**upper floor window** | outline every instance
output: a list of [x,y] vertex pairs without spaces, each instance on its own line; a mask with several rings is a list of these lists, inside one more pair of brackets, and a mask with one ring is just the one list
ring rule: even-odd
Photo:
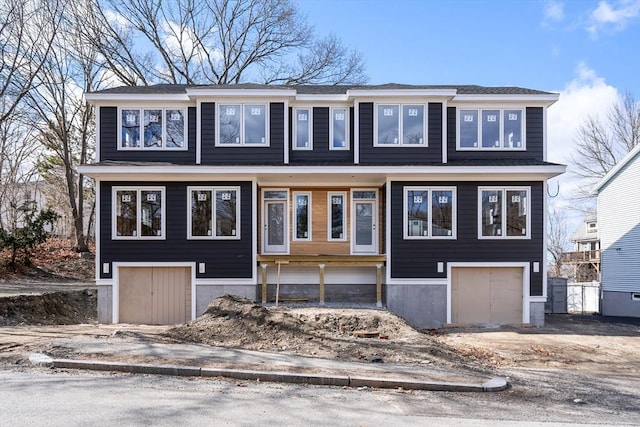
[[425,113],[426,109],[424,104],[377,104],[375,112],[375,138],[374,145],[383,146],[391,145],[412,146],[427,146],[426,142]]
[[479,150],[483,149],[494,150],[524,150],[524,113],[522,109],[460,109],[458,120],[458,149]]
[[330,150],[349,150],[348,127],[348,108],[331,108],[330,139]]
[[113,216],[114,220],[112,238],[117,239],[164,239],[163,233],[165,221],[164,212],[165,208],[164,187],[139,188],[133,187],[113,187]]
[[405,187],[404,192],[404,239],[456,239],[456,225],[455,188],[433,187]]
[[530,238],[530,219],[528,213],[530,209],[530,188],[508,187],[504,188],[487,187],[479,189],[479,238]]
[[267,130],[267,104],[218,104],[218,110],[217,145],[268,145]]
[[188,191],[189,197],[188,238],[193,239],[240,239],[239,229],[240,219],[239,195],[240,191],[239,187],[189,187]]
[[312,108],[299,108],[294,110],[294,139],[293,148],[296,150],[309,150],[313,149],[312,140]]
[[158,150],[163,149],[174,150],[187,149],[186,138],[186,109],[174,108],[129,108],[121,110],[120,123],[120,140],[119,149],[143,149]]

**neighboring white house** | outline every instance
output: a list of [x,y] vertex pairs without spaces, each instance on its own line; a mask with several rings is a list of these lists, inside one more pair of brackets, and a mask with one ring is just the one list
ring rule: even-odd
[[608,316],[625,316],[640,317],[640,144],[625,156],[596,186],[594,190],[597,194],[598,231],[601,242],[601,254],[602,314]]

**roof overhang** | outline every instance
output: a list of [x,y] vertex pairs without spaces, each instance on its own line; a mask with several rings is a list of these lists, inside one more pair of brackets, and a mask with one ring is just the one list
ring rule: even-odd
[[380,186],[388,180],[410,181],[537,181],[549,179],[565,172],[565,165],[519,166],[366,166],[342,167],[312,166],[231,166],[129,165],[83,165],[78,168],[80,173],[101,181],[127,181],[131,182],[142,181],[239,181],[246,180],[255,181],[261,186]]
[[347,95],[349,98],[364,97],[443,97],[453,97],[457,94],[457,89],[438,89],[434,88],[432,89],[351,89],[347,90]]
[[268,89],[264,88],[248,89],[223,89],[201,88],[189,88],[185,90],[189,98],[204,97],[240,97],[244,98],[251,97],[292,97],[296,95],[296,90],[292,89]]
[[537,104],[545,106],[549,106],[556,102],[559,98],[559,94],[551,93],[549,94],[460,94],[453,97],[452,102],[479,103],[490,102],[513,103],[526,103],[530,105]]
[[86,102],[94,103],[131,101],[143,102],[150,101],[163,103],[170,102],[178,102],[191,101],[191,98],[186,93],[160,94],[145,94],[101,92],[99,93],[85,93],[84,96]]

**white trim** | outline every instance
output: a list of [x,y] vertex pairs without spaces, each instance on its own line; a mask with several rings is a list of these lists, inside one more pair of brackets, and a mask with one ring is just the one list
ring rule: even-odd
[[[349,234],[347,229],[349,228],[347,222],[347,206],[349,202],[346,191],[331,191],[327,193],[327,242],[343,242],[347,241],[347,237]],[[332,198],[335,196],[342,196],[342,238],[332,238]]]
[[[531,227],[531,205],[532,207],[531,196],[532,192],[530,186],[503,186],[498,185],[494,186],[478,186],[477,225],[477,238],[480,240],[530,240],[532,232]],[[506,193],[509,191],[527,191],[526,195],[527,199],[525,207],[526,211],[526,235],[510,236],[507,235],[507,204]],[[500,211],[501,225],[501,234],[497,236],[484,236],[482,233],[482,191],[494,191],[502,193],[501,212]]]
[[101,139],[101,130],[100,121],[101,117],[100,113],[101,107],[95,105],[94,110],[95,118],[95,130],[96,140],[94,152],[94,161],[100,161],[100,154],[101,152],[100,147],[102,142]]
[[636,155],[640,154],[640,144],[638,144],[623,157],[595,186],[592,191],[593,194],[596,194],[612,179],[629,163],[631,162]]
[[258,267],[257,263],[258,249],[258,229],[260,222],[258,215],[259,210],[258,207],[258,186],[256,180],[254,179],[251,186],[252,196],[252,202],[251,200],[252,208],[251,214],[252,220],[252,229],[251,227],[252,235],[252,271],[252,281],[257,284],[258,273],[257,271]]
[[519,267],[523,268],[523,297],[522,308],[523,310],[522,323],[530,323],[530,263],[526,262],[447,262],[447,323],[451,324],[452,298],[451,292],[452,270],[453,268],[482,267],[492,268],[511,267]]
[[[241,228],[241,204],[242,192],[240,186],[234,186],[216,185],[223,182],[219,182],[209,186],[187,186],[187,240],[240,240],[242,231]],[[231,236],[216,236],[217,211],[216,206],[216,191],[228,191],[236,193],[236,198],[235,221],[236,225],[235,234]],[[211,198],[211,226],[210,235],[204,236],[192,236],[192,191],[203,191],[210,192]]]
[[290,141],[288,128],[287,123],[288,125],[290,119],[289,114],[289,104],[287,100],[284,103],[284,113],[283,111],[284,117],[284,136],[283,147],[284,145],[283,154],[283,163],[288,166],[290,159],[289,160],[290,155],[289,151],[290,149]]
[[[402,186],[403,205],[402,209],[403,217],[403,240],[457,240],[457,188],[454,186],[432,186],[426,185],[422,186],[418,185],[414,186]],[[451,236],[432,236],[433,220],[432,197],[432,191],[452,191],[452,197],[451,205],[452,213],[452,232]],[[426,203],[427,209],[427,235],[408,236],[408,217],[407,212],[408,200],[407,195],[408,191],[427,191],[427,197]]]
[[[232,147],[270,147],[270,102],[260,101],[251,101],[239,102],[233,101],[220,101],[215,103],[215,118],[216,122],[215,131],[215,148]],[[240,115],[240,133],[238,137],[238,142],[232,143],[220,143],[220,108],[224,106],[227,107],[239,107]],[[264,119],[265,123],[264,132],[265,130],[264,142],[255,143],[257,142],[248,143],[245,141],[246,137],[246,118],[245,107],[264,107]]]
[[201,100],[197,100],[196,109],[196,165],[200,165],[202,160],[202,135],[201,131],[202,121],[202,104]]
[[359,165],[360,149],[360,141],[359,136],[360,132],[359,127],[359,107],[360,103],[354,103],[354,121],[353,125],[354,129],[354,139],[353,143],[354,151],[354,165]]
[[112,292],[112,322],[117,324],[119,321],[119,269],[123,267],[191,267],[191,320],[196,319],[196,262],[112,262],[113,279]]
[[196,278],[196,287],[199,286],[253,286],[257,284],[254,277],[250,278]]
[[189,99],[193,97],[292,97],[296,96],[296,89],[265,88],[261,89],[255,88],[251,89],[240,87],[238,88],[221,89],[219,88],[214,89],[208,88],[187,88],[185,91]]
[[[94,224],[95,242],[95,270],[94,275],[96,283],[100,280],[101,272],[101,212],[101,205],[100,201],[101,193],[101,181],[97,180],[95,182],[95,220]],[[110,272],[113,274],[113,271]]]
[[[461,106],[456,109],[456,151],[488,151],[509,152],[513,151],[518,152],[526,152],[526,109],[524,106],[520,107],[484,106]],[[492,110],[497,111],[500,119],[499,126],[499,146],[493,146],[489,147],[483,146],[482,134],[483,120],[483,111]],[[521,133],[521,147],[505,147],[505,126],[504,113],[508,110],[517,110],[521,112],[520,135]],[[477,147],[465,147],[461,146],[461,128],[462,122],[461,118],[463,110],[472,110],[477,112]]]
[[[350,107],[333,106],[329,108],[329,151],[349,151],[351,147],[350,146],[350,122],[349,118],[350,114]],[[344,115],[345,141],[344,139],[345,144],[344,147],[334,147],[333,143],[334,141],[334,114],[336,109],[340,109],[345,111]]]
[[[112,211],[111,223],[112,227],[111,240],[166,240],[167,231],[166,226],[166,208],[167,204],[166,195],[166,186],[144,186],[140,187],[129,185],[124,185],[120,186],[112,186],[111,191],[111,213]],[[159,191],[161,194],[161,236],[143,236],[141,232],[142,212],[141,206],[142,202],[141,193],[144,191]],[[117,209],[116,196],[118,191],[127,191],[136,192],[136,236],[118,236],[117,231]]]
[[[547,285],[548,257],[548,198],[545,193],[545,195],[543,198],[543,242],[542,265],[542,271],[539,273],[542,274],[542,298],[544,298],[544,302],[546,302],[548,296],[547,293]],[[544,180],[543,185],[543,190],[547,190],[548,182],[547,180]]]
[[306,102],[348,102],[350,97],[346,94],[295,94],[295,101]]
[[[349,194],[350,198],[350,252],[352,255],[365,254],[378,254],[379,248],[379,213],[378,188],[366,188],[352,187]],[[357,202],[371,202],[373,205],[372,220],[374,229],[372,231],[372,249],[369,251],[356,251],[356,234],[357,230],[356,225],[356,211],[355,206]],[[361,191],[370,191],[375,193],[375,197],[372,199],[354,198],[354,192],[359,192]]]
[[[313,107],[294,107],[293,109],[292,132],[293,137],[292,140],[292,151],[313,151]],[[308,146],[300,147],[298,145],[297,135],[298,127],[298,116],[301,110],[307,111],[307,116]]]
[[[164,103],[162,107],[156,104],[148,106],[118,106],[117,109],[116,151],[148,151],[159,152],[188,151],[189,140],[188,129],[188,106],[168,106]],[[162,119],[162,146],[145,146],[145,129],[144,111],[158,110],[161,111]],[[127,147],[123,146],[122,135],[123,128],[122,117],[122,112],[125,110],[139,111],[139,123],[138,127],[139,135],[139,146]],[[168,118],[167,110],[178,110],[183,112],[183,146],[179,147],[167,147],[168,127]]]
[[[547,301],[547,297],[546,295],[544,296],[531,296],[529,299],[529,303],[546,303]],[[543,277],[545,278],[544,281],[544,285],[546,288],[546,273]]]
[[[392,147],[415,148],[424,148],[428,147],[428,103],[390,102],[386,103],[382,102],[374,102],[373,109],[373,147]],[[398,134],[397,142],[389,143],[379,143],[378,124],[379,117],[378,108],[386,106],[398,107],[397,126]],[[403,127],[404,117],[404,107],[408,106],[419,106],[423,107],[422,122],[422,142],[417,144],[404,143],[404,131]]]
[[[388,286],[447,286],[447,278],[392,278],[386,280],[385,285]],[[386,269],[389,270],[389,268]]]
[[440,89],[436,88],[426,89],[411,88],[405,89],[378,89],[374,88],[368,89],[356,89],[347,89],[347,95],[349,98],[356,97],[433,97],[452,97],[456,95],[457,91],[456,89]]
[[391,198],[392,188],[392,180],[387,176],[385,183],[385,195],[386,199],[385,206],[385,250],[387,262],[385,270],[385,283],[389,284],[392,283],[391,272],[392,248],[391,242],[392,240],[391,228],[392,230],[391,216],[392,196]]
[[[291,223],[292,225],[292,241],[300,241],[309,242],[313,240],[312,237],[313,236],[312,229],[312,215],[313,211],[312,206],[312,191],[292,191],[292,207],[291,211],[292,219]],[[297,227],[298,223],[297,216],[297,196],[307,196],[307,232],[308,236],[305,238],[297,238]]]
[[105,102],[108,101],[131,101],[172,102],[191,101],[190,97],[185,93],[163,94],[159,93],[153,94],[127,93],[106,93],[84,93],[85,101],[95,104],[99,103],[101,101]]
[[559,94],[555,93],[548,94],[459,94],[454,96],[452,102],[515,102],[526,103],[530,105],[534,103],[537,103],[543,106],[549,106],[556,102],[559,98]]
[[[448,107],[447,102],[445,99],[442,103],[442,118],[441,122],[442,130],[441,146],[442,158],[442,163],[445,164],[448,162]],[[428,114],[427,119],[428,121]]]

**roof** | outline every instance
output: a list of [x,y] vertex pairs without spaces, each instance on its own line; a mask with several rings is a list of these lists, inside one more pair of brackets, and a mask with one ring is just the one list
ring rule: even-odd
[[638,144],[617,163],[596,185],[593,190],[594,193],[598,193],[624,169],[628,165],[632,163],[635,159],[640,158],[640,144]]
[[499,86],[493,87],[473,85],[412,85],[392,83],[377,85],[269,85],[249,83],[239,84],[203,85],[168,84],[159,84],[147,86],[122,86],[88,93],[96,94],[186,94],[188,90],[254,90],[258,89],[265,90],[294,90],[299,94],[346,94],[350,90],[453,90],[459,95],[555,95],[554,93],[531,89],[511,86]]
[[590,223],[597,223],[597,218],[595,213],[591,212],[585,215],[583,219],[578,225],[572,236],[571,240],[574,242],[589,241],[594,241],[599,240],[597,229],[597,227],[595,231],[588,231],[587,224]]

